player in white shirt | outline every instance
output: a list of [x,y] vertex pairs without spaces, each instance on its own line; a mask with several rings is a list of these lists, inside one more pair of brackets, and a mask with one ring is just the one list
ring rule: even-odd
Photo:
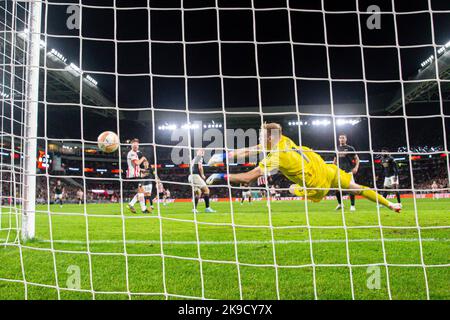
[[166,204],[164,200],[165,200],[165,191],[163,183],[162,183],[158,177],[155,177],[156,187],[156,193],[159,201],[161,201],[165,207]]
[[272,200],[279,200],[280,196],[280,195],[277,191],[274,185],[271,186],[269,190],[271,197]]
[[188,182],[193,186],[194,190],[194,207],[193,212],[198,212],[197,207],[199,199],[202,195],[204,199],[206,208],[205,207],[205,212],[216,212],[210,206],[210,201],[209,194],[210,196],[210,191],[205,181],[206,179],[204,174],[203,163],[204,149],[199,149],[196,156],[191,162],[191,170],[192,174],[190,174],[188,178]]
[[246,201],[244,200],[248,200],[248,201],[251,205],[252,197],[252,193],[250,189],[248,184],[240,184],[241,189],[242,187],[242,192],[241,205]]
[[[139,151],[139,140],[134,138],[131,142],[131,148],[127,155],[127,162],[128,166],[127,173],[127,179],[139,179],[142,177],[141,172],[141,165],[144,164],[144,166],[148,168],[148,162],[146,158],[138,155]],[[138,200],[139,201],[142,213],[149,213],[145,203],[145,194],[149,192],[151,193],[151,183],[148,185],[143,185],[140,183],[138,183],[137,190],[136,194],[128,205],[131,212],[136,213],[134,206]],[[150,188],[150,190],[146,190],[146,188]]]
[[169,202],[171,195],[170,191],[169,189],[165,189],[165,191],[163,197],[163,204],[164,206],[169,203]]
[[77,191],[77,199],[80,206],[83,202],[83,198],[84,194],[81,188],[80,187]]
[[433,200],[438,199],[438,191],[437,189],[439,188],[437,183],[435,182],[437,181],[433,181],[431,186],[432,192],[432,198]]

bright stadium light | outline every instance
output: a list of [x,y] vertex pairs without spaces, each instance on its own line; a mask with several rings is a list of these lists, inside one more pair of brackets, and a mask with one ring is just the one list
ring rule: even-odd
[[50,49],[52,50],[48,52],[49,57],[54,61],[63,61],[61,62],[65,63],[67,62],[67,58],[65,58],[60,52],[55,49]]
[[296,126],[300,125],[300,126],[308,124],[306,123],[308,122],[299,121],[301,122],[297,121],[291,121],[287,123],[289,124],[287,125],[292,126]]
[[353,126],[359,123],[361,121],[358,119],[337,119],[336,121],[336,125],[339,126],[347,125],[351,125]]
[[213,121],[210,122],[212,123],[209,123],[203,124],[203,128],[207,129],[208,127],[208,129],[213,128],[222,128],[223,126],[221,123],[217,123]]
[[86,80],[95,86],[99,85],[98,84],[98,82],[93,78],[89,75],[87,75],[86,78]]
[[81,72],[80,68],[76,65],[73,63],[69,63],[71,64],[67,67],[66,68],[67,71],[76,77],[80,76]]
[[424,67],[430,64],[434,59],[434,55],[431,55],[430,57],[421,63],[421,66]]
[[0,96],[5,99],[8,99],[10,97],[9,94],[5,93],[1,91],[0,92]]
[[184,124],[180,127],[183,129],[197,129],[201,127],[197,124],[186,124],[188,123]]
[[166,123],[166,124],[159,126],[158,127],[159,130],[164,131],[168,131],[172,130],[172,131],[177,129],[177,125],[175,124],[170,124]]
[[315,126],[327,126],[331,124],[331,121],[329,120],[313,120],[312,125]]

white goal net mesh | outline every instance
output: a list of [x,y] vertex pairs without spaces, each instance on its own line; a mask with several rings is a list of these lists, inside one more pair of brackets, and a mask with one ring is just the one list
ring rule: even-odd
[[[145,0],[0,1],[0,203],[0,298],[18,299],[449,299],[450,168],[449,163],[450,39],[448,3],[430,0],[407,5],[400,1],[279,1],[245,0],[171,1]],[[258,144],[259,130],[263,123],[280,123],[284,135],[319,154],[328,165],[349,162],[355,181],[395,202],[402,200],[403,213],[395,213],[358,195],[354,201],[346,192],[327,185],[322,202],[315,203],[289,193],[290,182],[282,174],[266,173],[248,183],[234,184],[223,181],[207,186],[204,180],[216,173],[221,178],[253,170],[269,151],[241,159],[230,158],[218,165],[206,165],[211,156]],[[132,140],[139,139],[139,156],[149,161],[148,175],[133,179],[127,174]],[[35,198],[35,238],[25,239],[22,229],[24,206],[31,191]],[[117,134],[121,142],[117,152],[106,153],[98,148],[97,137],[106,130]],[[138,184],[152,185],[150,203],[137,201],[134,214],[128,207],[138,190]],[[197,172],[198,150],[205,150],[203,172]],[[36,156],[36,171],[26,171],[25,161]],[[38,144],[33,156],[24,151],[31,140]],[[39,83],[30,82],[30,70],[39,70]],[[41,6],[40,22],[30,18],[37,6]],[[345,138],[356,150],[342,149],[340,140]],[[26,123],[30,111],[37,115],[37,123]],[[23,182],[36,177],[35,191]],[[388,156],[395,163],[395,173],[389,173]],[[36,128],[38,136],[26,136],[29,128]],[[29,61],[39,55],[39,69]],[[36,110],[29,109],[30,102],[38,103]],[[33,97],[31,88],[38,89],[38,97]],[[337,209],[336,196],[343,200]],[[142,214],[143,205],[151,212]]]

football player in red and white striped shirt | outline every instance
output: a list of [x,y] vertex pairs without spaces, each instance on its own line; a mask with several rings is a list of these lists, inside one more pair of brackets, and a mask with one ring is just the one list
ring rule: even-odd
[[[138,154],[139,150],[139,140],[134,138],[131,142],[131,149],[127,155],[127,162],[128,166],[127,173],[127,178],[132,179],[141,179],[141,164],[145,164],[149,165],[147,159],[143,156],[139,158]],[[140,182],[137,187],[137,192],[136,194],[128,205],[131,212],[136,213],[134,206],[137,201],[139,201],[142,213],[149,213],[146,206],[145,201],[145,192],[144,188]]]

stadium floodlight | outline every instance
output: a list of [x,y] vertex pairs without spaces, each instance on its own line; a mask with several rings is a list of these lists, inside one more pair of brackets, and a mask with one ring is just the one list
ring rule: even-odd
[[67,62],[67,58],[65,58],[60,52],[55,49],[50,49],[52,50],[48,52],[48,56],[54,61],[63,61],[61,62],[65,63]]
[[95,86],[99,85],[98,84],[98,83],[94,78],[89,75],[87,75],[86,78],[87,81]]
[[336,120],[336,124],[337,126],[350,125],[354,126],[360,122],[360,119],[344,119],[340,118]]
[[9,94],[3,93],[5,92],[0,91],[0,96],[5,99],[8,99],[10,97]]
[[69,73],[76,77],[79,77],[81,74],[81,69],[76,65],[74,63],[70,63],[70,65],[65,68]]
[[287,123],[289,124],[287,125],[292,126],[296,126],[300,125],[300,126],[308,124],[306,123],[308,122],[298,121],[291,121]]
[[188,123],[184,124],[180,127],[183,129],[198,129],[200,128],[199,124],[196,123],[192,124],[186,124]]
[[166,124],[159,126],[158,129],[162,131],[168,131],[172,130],[172,131],[177,129],[177,125],[175,124],[170,124],[166,123]]
[[430,64],[434,59],[434,55],[431,55],[430,57],[421,63],[422,68]]
[[324,120],[313,120],[312,125],[315,126],[327,126],[331,124],[331,121],[326,119]]

